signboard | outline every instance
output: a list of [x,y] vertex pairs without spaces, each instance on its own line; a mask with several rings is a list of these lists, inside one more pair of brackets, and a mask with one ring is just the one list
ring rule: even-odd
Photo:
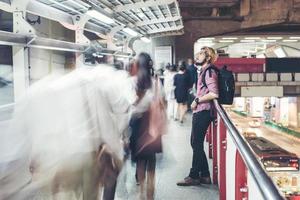
[[168,63],[172,64],[172,46],[158,46],[160,47],[155,47],[155,57],[154,68],[157,69],[164,68]]
[[241,96],[244,97],[282,97],[283,95],[283,87],[279,86],[253,86],[249,87],[241,87]]

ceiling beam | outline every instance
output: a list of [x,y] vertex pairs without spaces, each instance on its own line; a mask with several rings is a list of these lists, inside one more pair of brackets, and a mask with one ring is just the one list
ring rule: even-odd
[[241,1],[237,0],[201,0],[201,2],[198,1],[200,0],[180,0],[179,3],[180,7],[183,8],[204,8],[221,7],[231,7],[239,3]]
[[143,1],[131,4],[119,5],[114,8],[114,11],[117,12],[122,12],[127,11],[133,9],[138,9],[150,7],[154,7],[154,6],[170,4],[176,2],[176,0],[150,0],[145,2]]
[[185,27],[181,25],[179,26],[178,26],[170,28],[156,29],[152,30],[147,33],[151,34],[154,34],[163,32],[174,31],[178,31],[184,28]]
[[153,24],[160,23],[164,23],[176,21],[181,19],[181,17],[179,16],[175,16],[177,17],[169,17],[157,19],[144,21],[140,22],[138,22],[134,25],[139,26],[143,26]]
[[72,15],[69,14],[52,7],[46,5],[37,1],[31,1],[28,6],[27,8],[27,12],[32,14],[40,16],[51,20],[56,21],[67,24],[72,24],[73,26],[73,22]]
[[244,19],[244,17],[236,16],[199,16],[197,17],[188,17],[183,19],[184,21],[199,20],[223,20],[228,21],[226,20],[235,21],[243,21]]
[[10,4],[2,2],[1,0],[0,3],[0,10],[3,10],[7,12],[12,12],[13,10]]

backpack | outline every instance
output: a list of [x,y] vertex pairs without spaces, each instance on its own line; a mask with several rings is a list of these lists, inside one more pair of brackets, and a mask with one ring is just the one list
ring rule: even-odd
[[217,74],[218,78],[218,82],[219,96],[218,101],[220,104],[231,105],[232,105],[235,92],[235,82],[233,74],[231,71],[227,70],[227,66],[225,66],[221,69],[219,69],[216,67],[212,65],[211,64],[203,73],[202,78],[202,82],[204,87],[207,87],[205,80],[205,76],[207,71],[209,72],[209,76],[211,77],[211,70],[214,70]]

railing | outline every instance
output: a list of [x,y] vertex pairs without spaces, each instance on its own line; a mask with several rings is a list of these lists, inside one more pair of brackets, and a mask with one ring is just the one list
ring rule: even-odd
[[208,132],[207,138],[206,138],[209,143],[209,157],[213,159],[213,182],[218,183],[220,191],[220,200],[258,200],[262,199],[269,200],[284,200],[279,191],[269,176],[268,176],[249,145],[241,135],[229,118],[222,106],[220,106],[216,100],[214,102],[218,115],[217,121],[212,123]]

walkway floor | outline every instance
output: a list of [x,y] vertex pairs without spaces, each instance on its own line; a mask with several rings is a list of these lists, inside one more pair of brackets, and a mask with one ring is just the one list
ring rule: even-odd
[[[190,168],[192,157],[192,153],[189,141],[190,140],[191,120],[191,115],[188,115],[187,120],[182,126],[178,122],[170,121],[168,134],[164,138],[164,152],[163,156],[159,156],[156,171],[156,183],[155,200],[182,200],[186,199],[191,200],[215,200],[219,199],[219,194],[217,186],[213,185],[206,185],[190,187],[177,187],[176,182],[187,176]],[[119,200],[123,200],[127,199],[132,200],[138,200],[138,192],[135,184],[134,171],[134,165],[129,161],[128,161],[120,177],[118,185],[117,194],[115,199]]]

